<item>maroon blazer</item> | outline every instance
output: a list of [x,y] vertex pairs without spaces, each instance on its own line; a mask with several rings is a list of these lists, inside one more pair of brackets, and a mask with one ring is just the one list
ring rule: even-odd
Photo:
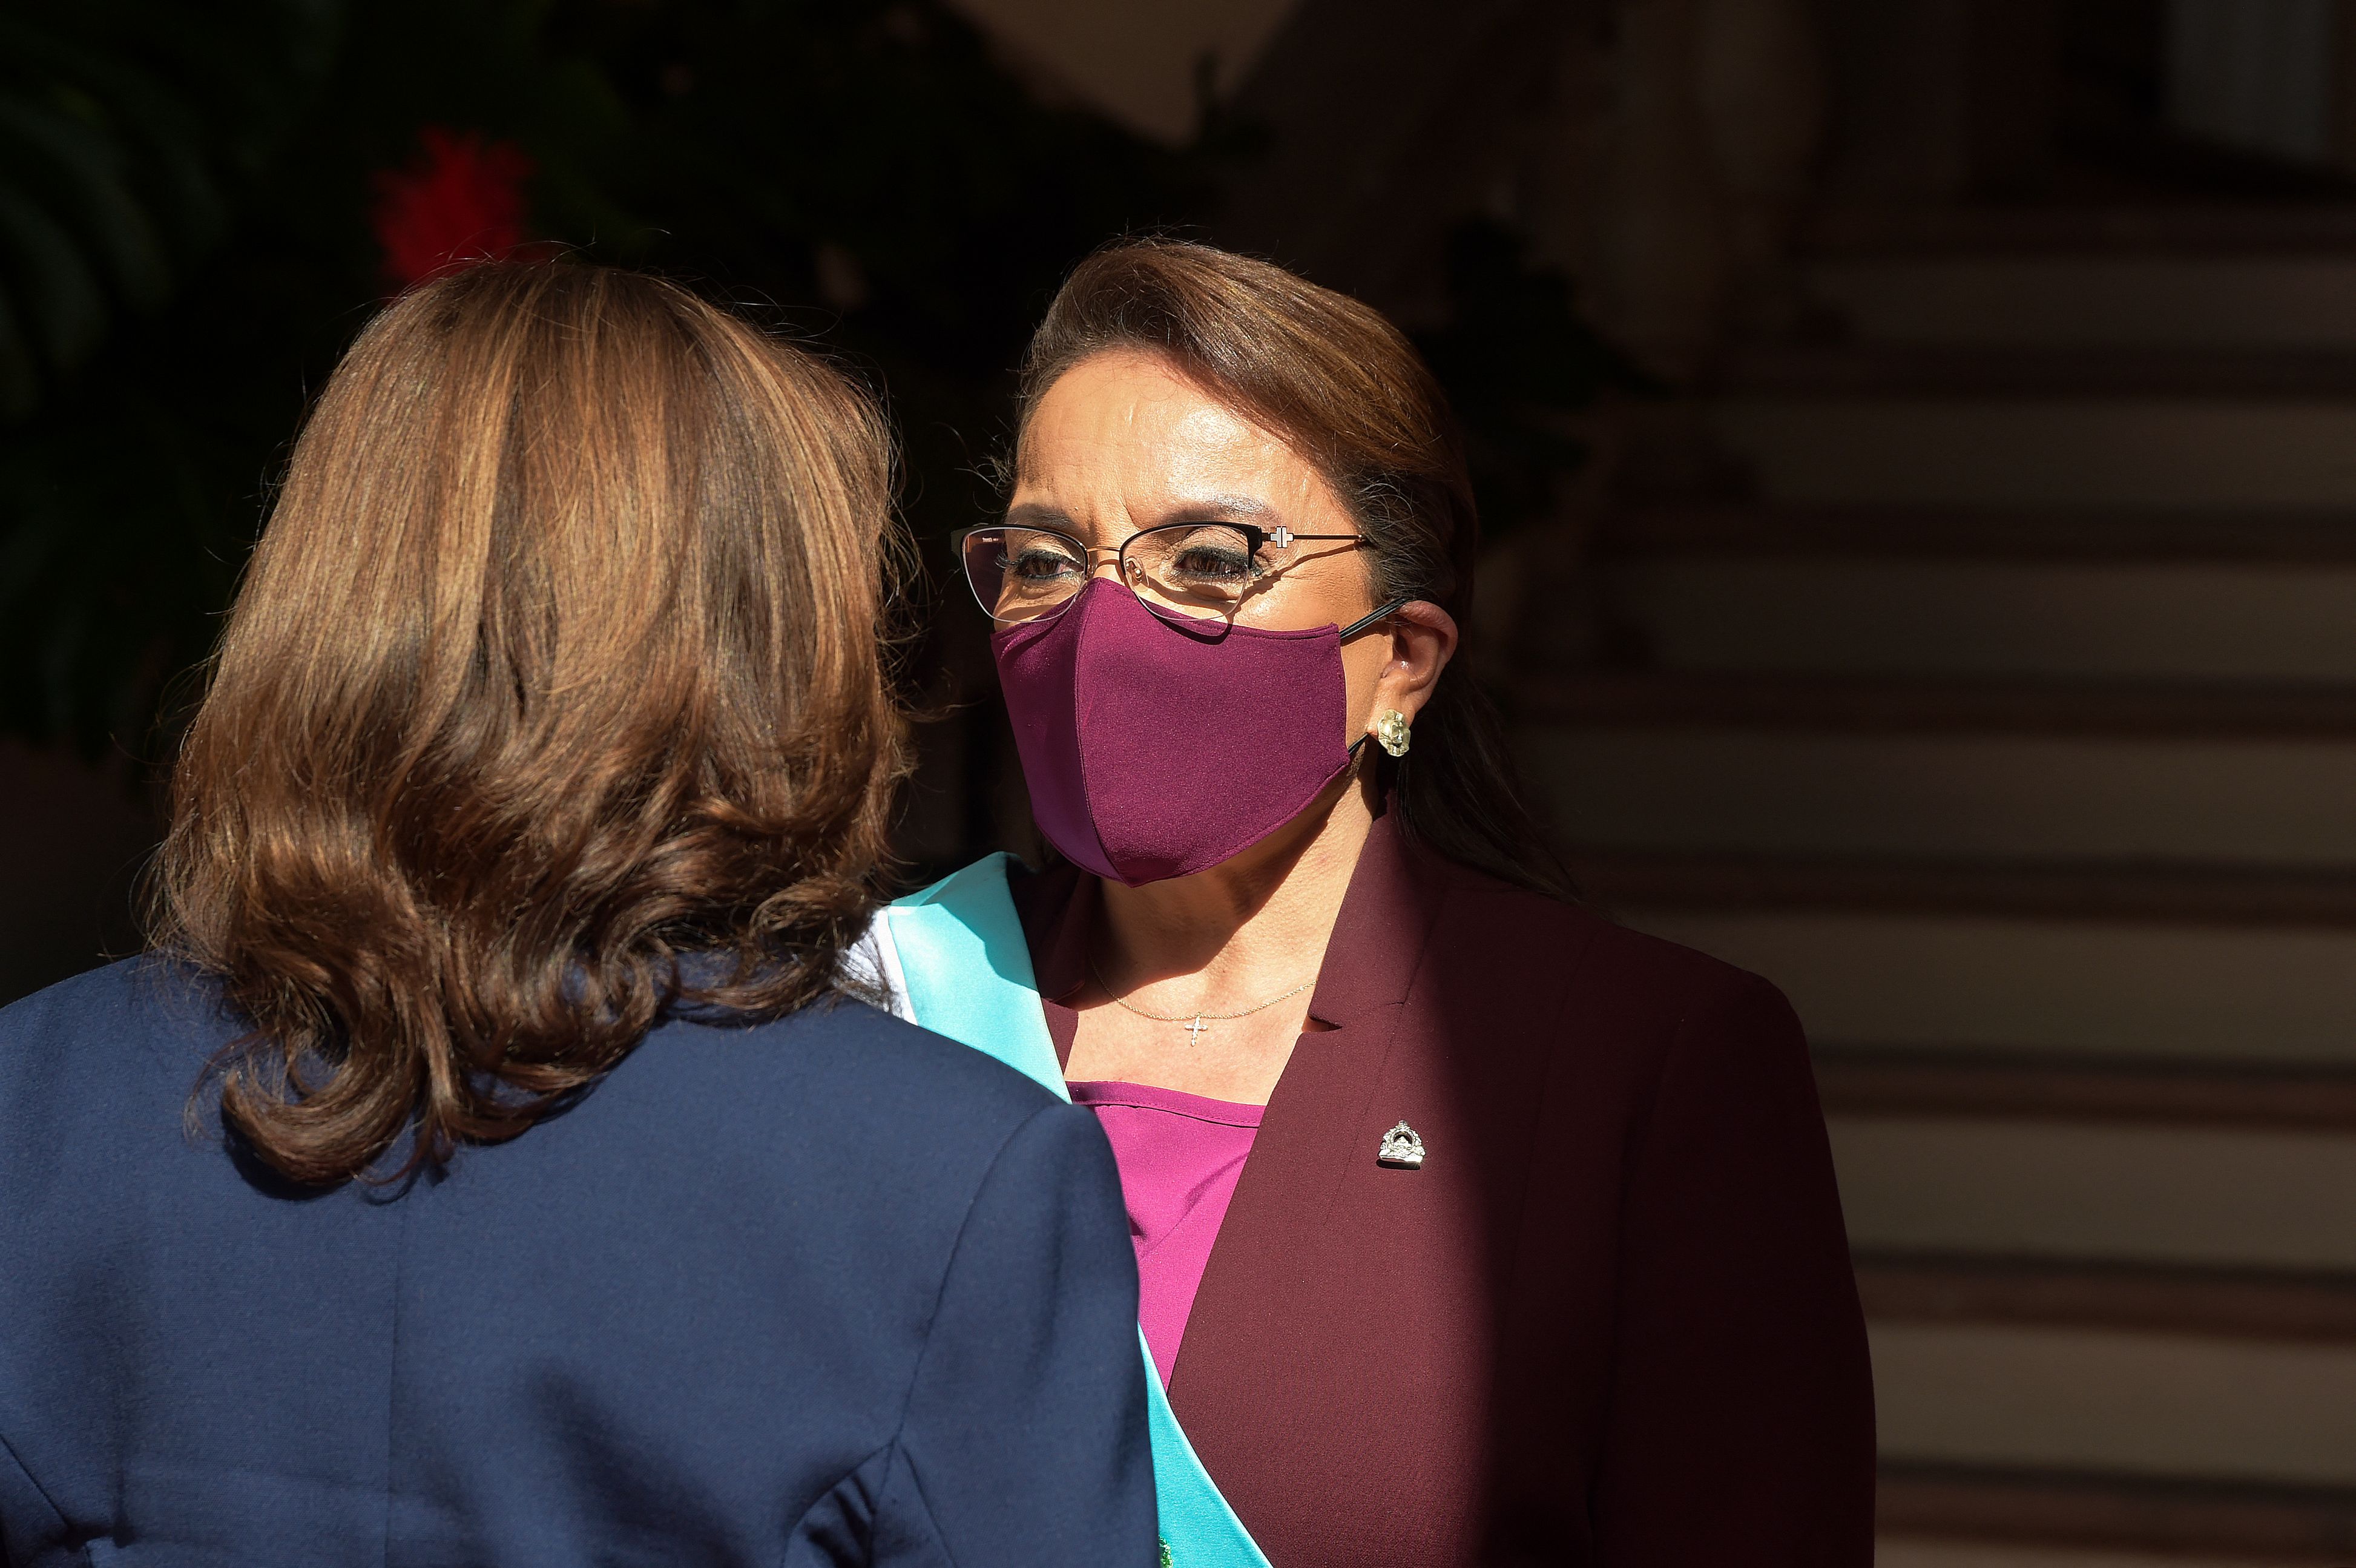
[[[1332,1028],[1303,1033],[1273,1095],[1194,1302],[1167,1392],[1199,1456],[1276,1568],[1424,1568],[1472,1563],[1716,1568],[1870,1564],[1875,1437],[1869,1357],[1824,1125],[1800,1026],[1781,994],[1757,976],[1445,862],[1405,840],[1379,819],[1355,869],[1309,1009]],[[1013,879],[1052,1033],[1068,1057],[1098,884],[1070,865]],[[1422,1135],[1428,1157],[1416,1171],[1376,1165],[1383,1133],[1403,1119]]]

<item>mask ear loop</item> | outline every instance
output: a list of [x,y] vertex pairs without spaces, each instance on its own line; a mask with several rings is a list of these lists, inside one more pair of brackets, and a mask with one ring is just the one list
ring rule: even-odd
[[[1393,601],[1340,629],[1337,640],[1346,640],[1367,628],[1394,615],[1411,600],[1407,597]],[[1363,734],[1348,746],[1347,754],[1353,764],[1356,761],[1360,748],[1372,737],[1371,734]]]
[[1367,628],[1394,615],[1411,600],[1407,597],[1393,601],[1340,629],[1337,639],[1346,640]]

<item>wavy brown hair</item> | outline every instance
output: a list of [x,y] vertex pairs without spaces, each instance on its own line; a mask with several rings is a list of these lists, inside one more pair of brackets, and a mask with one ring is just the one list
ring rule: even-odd
[[308,1185],[441,1163],[462,1143],[509,1139],[621,1061],[666,1008],[683,1000],[773,1016],[828,993],[871,910],[905,741],[880,634],[901,549],[890,512],[887,437],[870,402],[813,357],[660,279],[562,261],[483,265],[421,285],[362,331],[312,413],[228,624],[173,777],[172,826],[158,867],[157,946],[209,973],[250,1029],[214,1063],[230,1133],[283,1176]]
[[[1146,236],[1117,242],[1080,263],[1054,298],[1023,362],[1019,435],[1054,381],[1086,359],[1115,349],[1150,352],[1290,445],[1318,469],[1376,546],[1368,555],[1374,601],[1427,600],[1450,611],[1468,642],[1480,524],[1460,432],[1440,385],[1407,337],[1372,307],[1264,261],[1184,241]],[[1460,648],[1418,718],[1409,756],[1374,763],[1405,832],[1448,859],[1554,897],[1576,899],[1572,880],[1523,800],[1502,721]]]

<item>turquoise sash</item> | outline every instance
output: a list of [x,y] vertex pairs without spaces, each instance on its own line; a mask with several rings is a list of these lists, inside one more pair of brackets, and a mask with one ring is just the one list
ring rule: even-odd
[[[1008,889],[1004,855],[995,854],[882,911],[884,977],[900,991],[916,1023],[978,1049],[1024,1074],[1068,1101],[1069,1096],[1037,993],[1026,942]],[[1201,1465],[1168,1402],[1149,1351],[1144,1352],[1144,1376],[1164,1563],[1174,1568],[1270,1568],[1265,1558]]]

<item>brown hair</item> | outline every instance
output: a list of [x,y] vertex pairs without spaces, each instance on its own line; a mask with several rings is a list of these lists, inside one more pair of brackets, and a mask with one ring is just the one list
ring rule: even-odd
[[[1094,354],[1123,349],[1151,352],[1290,445],[1318,468],[1372,540],[1370,583],[1376,604],[1423,599],[1447,609],[1468,637],[1479,521],[1461,438],[1440,388],[1406,336],[1371,307],[1268,263],[1201,244],[1149,237],[1122,241],[1086,259],[1064,284],[1032,340],[1023,366],[1019,433],[1058,377]],[[1418,719],[1408,757],[1378,759],[1404,830],[1448,858],[1516,885],[1561,897],[1572,897],[1570,880],[1520,799],[1501,720],[1459,651]]]
[[888,445],[874,408],[828,367],[670,284],[621,271],[562,262],[489,263],[416,287],[365,328],[317,400],[237,599],[173,778],[172,825],[159,865],[156,944],[209,972],[251,1029],[214,1063],[228,1128],[285,1177],[319,1184],[362,1175],[410,1132],[406,1171],[446,1160],[459,1142],[508,1139],[619,1062],[667,1006],[684,999],[773,1016],[826,993],[870,913],[905,737],[878,634],[899,546],[888,503]]

